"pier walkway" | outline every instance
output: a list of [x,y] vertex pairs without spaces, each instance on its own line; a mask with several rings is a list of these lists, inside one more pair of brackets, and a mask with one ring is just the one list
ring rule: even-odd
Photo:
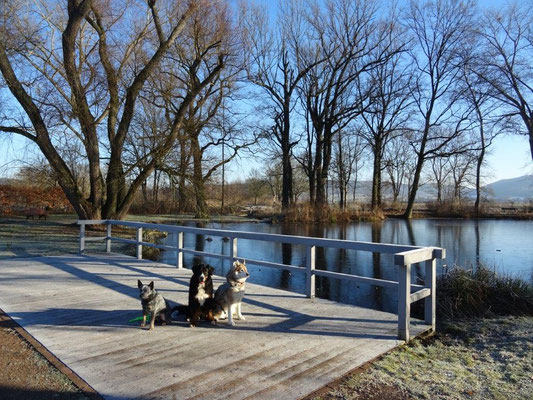
[[[37,340],[105,399],[299,399],[402,343],[398,338],[398,315],[342,304],[249,283],[242,309],[245,321],[235,320],[236,325],[231,328],[224,320],[214,327],[206,322],[192,329],[183,321],[166,326],[156,326],[154,331],[145,330],[128,321],[141,315],[136,279],[148,282],[154,279],[156,288],[168,299],[183,304],[187,302],[190,270],[112,253],[11,259],[0,261],[0,307]],[[410,319],[410,332],[412,337],[430,328],[422,321]],[[215,288],[226,280],[221,277],[214,277]]]

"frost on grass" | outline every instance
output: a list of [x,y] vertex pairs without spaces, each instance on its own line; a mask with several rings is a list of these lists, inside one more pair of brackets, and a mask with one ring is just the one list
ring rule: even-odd
[[373,364],[371,368],[362,373],[353,374],[323,398],[331,399],[335,398],[356,399],[379,398],[375,396],[381,388],[394,388],[396,392],[394,398],[447,399],[533,399],[533,317],[504,317],[495,319],[462,320],[449,327],[444,334],[440,334],[434,339],[425,342],[417,340],[392,352]]

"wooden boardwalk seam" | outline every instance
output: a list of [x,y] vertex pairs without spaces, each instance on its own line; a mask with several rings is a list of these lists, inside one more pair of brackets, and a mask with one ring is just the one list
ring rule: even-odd
[[[183,321],[166,326],[158,326],[151,332],[127,321],[142,314],[136,282],[154,280],[156,289],[172,302],[186,303],[190,270],[111,253],[78,256],[72,255],[5,260],[0,262],[0,307],[53,354],[106,399],[299,399],[397,346],[397,315],[318,299],[309,299],[302,295],[248,283],[243,309],[246,321],[236,320],[236,327],[229,327],[224,320],[217,327],[204,323],[192,329]],[[415,319],[410,327],[414,336],[430,327]],[[225,280],[220,277],[214,277],[215,288]]]

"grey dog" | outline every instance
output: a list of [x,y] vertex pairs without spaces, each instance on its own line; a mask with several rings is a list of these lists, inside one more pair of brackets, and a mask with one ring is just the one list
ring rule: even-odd
[[217,289],[213,301],[215,305],[212,310],[213,323],[222,318],[227,314],[229,325],[234,326],[233,315],[236,312],[238,320],[245,320],[245,319],[241,312],[241,305],[245,291],[245,283],[249,275],[244,260],[243,262],[235,261],[226,276],[227,281]]
[[143,312],[143,319],[141,325],[142,328],[146,325],[146,320],[149,313],[151,315],[150,322],[150,330],[154,329],[155,322],[156,318],[164,324],[172,322],[170,316],[173,311],[163,296],[154,289],[154,282],[152,281],[147,285],[138,280],[138,284]]

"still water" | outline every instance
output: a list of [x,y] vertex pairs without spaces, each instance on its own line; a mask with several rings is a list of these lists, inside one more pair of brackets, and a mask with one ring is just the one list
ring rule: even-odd
[[[320,237],[359,241],[444,247],[447,252],[446,260],[437,260],[437,272],[441,273],[447,268],[456,265],[466,268],[475,267],[478,262],[499,272],[528,280],[533,280],[533,221],[501,220],[469,220],[423,219],[408,221],[397,219],[388,219],[384,221],[328,225],[309,225],[305,224],[275,225],[260,223],[210,223],[199,227],[255,232]],[[316,268],[390,280],[398,280],[398,271],[394,264],[392,255],[334,249],[316,248]],[[340,302],[392,312],[396,312],[396,290],[382,288],[371,285],[316,276],[316,296]],[[253,241],[238,239],[238,256],[247,258],[301,266],[305,265],[305,246]],[[284,289],[300,293],[305,293],[305,274],[249,265],[250,282]],[[221,254],[229,254],[230,243],[216,237],[209,238],[202,235],[184,234],[184,244],[186,248]],[[229,267],[229,263],[211,258],[201,260],[212,265],[217,275],[225,275]],[[424,278],[424,265],[420,264],[412,267],[413,283]],[[175,252],[164,252],[162,261],[174,265],[176,261]],[[197,258],[185,254],[184,261],[188,269]],[[176,236],[170,235],[166,240],[169,245],[176,243]]]

